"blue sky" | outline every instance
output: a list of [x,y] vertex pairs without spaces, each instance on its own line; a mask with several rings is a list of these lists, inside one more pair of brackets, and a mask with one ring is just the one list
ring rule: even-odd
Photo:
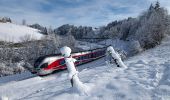
[[[0,15],[1,17],[6,16],[11,18],[17,23],[21,23],[24,18],[28,24],[38,23],[47,27],[51,26],[55,28],[64,24],[70,24],[78,26],[79,25],[84,25],[96,27],[102,26],[107,24],[112,21],[117,20],[118,20],[130,17],[135,17],[137,16],[148,8],[153,1],[153,3],[157,0],[0,0]],[[166,7],[170,12],[170,0],[159,0],[162,6]]]

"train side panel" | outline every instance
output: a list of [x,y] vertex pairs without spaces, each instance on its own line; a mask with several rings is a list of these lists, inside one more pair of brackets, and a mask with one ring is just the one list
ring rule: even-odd
[[[104,56],[105,54],[105,50],[107,49],[102,48],[104,49],[100,49],[99,51],[99,49],[88,51],[89,52],[76,53],[72,55],[74,59],[75,58],[77,61],[75,63],[75,65],[79,65],[90,62],[91,61],[95,60]],[[44,67],[39,69],[41,69],[40,73],[41,71],[45,74],[49,74],[56,70],[65,69],[67,68],[65,62],[64,58],[62,58],[64,57],[60,58],[53,62],[48,65],[48,64]],[[40,74],[42,74],[41,72]]]

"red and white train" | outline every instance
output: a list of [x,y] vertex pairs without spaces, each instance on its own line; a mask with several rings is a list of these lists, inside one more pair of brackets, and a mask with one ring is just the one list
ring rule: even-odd
[[[66,68],[66,66],[65,61],[63,56],[60,55],[62,54],[52,54],[54,55],[49,55],[41,57],[40,57],[35,61],[34,66],[33,72],[38,74],[39,75],[46,75],[51,73],[57,70],[67,69]],[[86,51],[73,53],[71,54],[73,58],[74,58],[78,61],[75,62],[75,65],[78,65],[90,62],[91,61],[98,59],[105,56],[106,48],[105,46],[104,48],[100,48]]]

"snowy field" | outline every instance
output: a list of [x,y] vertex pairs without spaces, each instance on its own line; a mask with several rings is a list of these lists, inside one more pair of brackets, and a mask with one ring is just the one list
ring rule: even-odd
[[170,38],[168,38],[163,41],[161,45],[130,58],[124,61],[128,68],[117,68],[115,64],[111,65],[105,65],[105,58],[103,58],[85,65],[78,67],[80,80],[88,86],[91,90],[87,95],[81,95],[71,88],[71,84],[67,78],[67,71],[63,71],[46,77],[40,78],[42,77],[36,77],[28,79],[21,81],[15,81],[6,83],[0,85],[0,96],[7,97],[11,100],[170,100]]
[[102,45],[94,43],[87,42],[81,41],[76,41],[76,42],[75,46],[84,50],[89,50],[93,49],[100,48],[104,47],[106,45]]
[[42,36],[43,35],[39,33],[37,29],[35,29],[25,26],[15,24],[11,23],[0,23],[0,40],[2,40],[12,42],[19,42],[23,39],[20,39],[26,35],[30,35],[33,39],[40,39]]

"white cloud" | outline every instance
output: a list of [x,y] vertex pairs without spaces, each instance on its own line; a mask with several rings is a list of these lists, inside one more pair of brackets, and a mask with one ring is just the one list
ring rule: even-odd
[[[110,22],[116,20],[122,19],[132,16],[130,17],[135,17],[137,16],[142,12],[146,10],[152,2],[155,2],[155,0],[104,0],[60,0],[60,1],[69,3],[74,2],[76,5],[76,3],[80,4],[76,6],[72,6],[68,5],[68,8],[65,4],[65,7],[62,3],[61,5],[57,4],[55,0],[29,0],[30,1],[25,0],[19,1],[21,0],[15,0],[11,3],[4,3],[6,1],[11,1],[9,0],[1,0],[0,2],[4,1],[3,2],[3,4],[4,5],[0,4],[0,16],[6,16],[10,17],[14,20],[21,23],[22,19],[26,19],[28,24],[39,23],[43,25],[48,27],[49,26],[57,27],[63,24],[67,24],[82,25],[87,25],[98,26],[105,25]],[[170,11],[170,1],[166,0],[160,0],[161,5],[164,6]],[[51,11],[42,11],[47,8],[42,9],[42,5],[53,7],[49,10]],[[55,1],[55,3],[51,2]]]

